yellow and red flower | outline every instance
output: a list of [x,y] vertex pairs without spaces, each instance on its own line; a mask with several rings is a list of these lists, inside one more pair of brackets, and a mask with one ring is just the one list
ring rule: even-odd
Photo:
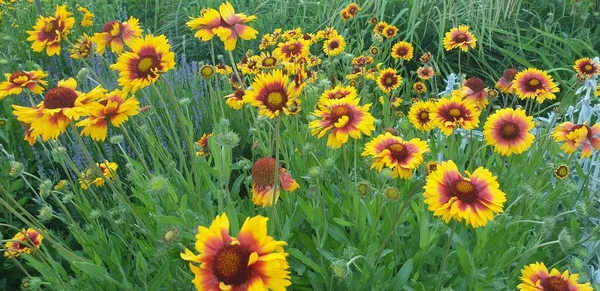
[[135,96],[127,97],[127,93],[117,89],[106,94],[106,96],[96,102],[91,103],[85,106],[87,118],[77,123],[76,125],[85,128],[81,131],[81,135],[85,136],[89,136],[96,141],[100,140],[104,141],[107,134],[109,121],[113,126],[118,128],[124,122],[128,120],[130,116],[138,115],[139,111],[139,103]]
[[15,95],[20,94],[23,90],[25,88],[29,90],[34,94],[41,94],[44,90],[43,86],[47,86],[47,82],[43,79],[48,76],[48,75],[41,70],[37,70],[35,71],[18,71],[11,74],[7,73],[6,72],[5,77],[6,81],[0,83],[0,100],[4,98],[9,95]]
[[544,71],[532,68],[528,68],[516,74],[513,82],[513,86],[517,95],[521,99],[525,99],[529,98],[534,99],[540,104],[546,100],[554,100],[556,97],[554,93],[559,92],[560,90],[551,77]]
[[370,56],[359,56],[352,59],[352,65],[358,67],[364,67],[369,64],[373,63],[373,58]]
[[452,218],[458,221],[463,221],[475,228],[485,225],[494,218],[494,214],[503,212],[503,204],[506,200],[505,193],[500,190],[497,178],[488,170],[481,167],[477,168],[472,174],[466,171],[468,177],[463,177],[456,165],[453,161],[447,161],[440,164],[435,171],[427,176],[424,195],[428,208],[436,216],[441,216],[447,224]]
[[554,169],[554,173],[555,177],[562,180],[566,179],[569,175],[570,171],[568,166],[564,164],[562,164],[560,165]]
[[486,143],[493,146],[495,151],[501,155],[505,156],[509,156],[513,154],[519,154],[527,150],[532,144],[534,140],[534,135],[529,132],[534,126],[533,117],[527,116],[524,110],[520,109],[505,108],[497,111],[489,117],[484,126],[483,132]]
[[18,233],[14,235],[11,241],[7,241],[4,245],[4,256],[7,258],[14,258],[19,257],[22,253],[31,254],[35,249],[39,249],[41,245],[44,238],[39,232],[32,228],[28,228],[27,230],[23,229]]
[[261,158],[256,161],[252,169],[252,200],[255,205],[266,207],[271,206],[278,201],[281,188],[282,188],[286,191],[292,192],[299,188],[299,184],[292,178],[285,168],[279,167],[279,174],[278,176],[280,184],[278,187],[274,198],[274,186],[276,170],[276,159],[269,157]]
[[383,34],[385,29],[390,25],[386,22],[381,21],[374,25],[373,29],[373,33],[374,33],[377,35],[381,35]]
[[587,158],[592,157],[593,149],[600,150],[600,123],[590,127],[586,124],[576,124],[569,122],[565,122],[560,124],[555,128],[552,136],[557,143],[564,142],[561,146],[561,149],[568,154],[574,153],[578,148],[582,147],[581,158]]
[[336,56],[340,54],[345,51],[346,42],[344,38],[340,35],[336,35],[326,40],[323,44],[323,51],[326,55],[331,56]]
[[416,82],[413,84],[413,88],[417,93],[422,94],[426,92],[427,92],[427,88],[425,84],[422,82]]
[[583,58],[576,60],[575,64],[573,67],[578,75],[583,76],[587,79],[592,78],[600,73],[600,64],[597,58],[592,60],[593,59],[587,58]]
[[411,179],[413,175],[413,171],[424,162],[423,154],[429,151],[429,149],[426,142],[416,138],[406,141],[401,138],[390,133],[386,132],[385,134],[381,134],[365,145],[365,150],[361,155],[365,157],[371,155],[374,159],[370,169],[374,168],[381,173],[383,167],[391,168],[393,178],[399,177],[403,179]]
[[293,40],[283,43],[279,43],[277,48],[274,51],[274,55],[278,58],[280,58],[286,61],[293,61],[298,58],[307,57],[309,53],[309,48],[310,44],[306,41],[302,39]]
[[434,123],[432,113],[436,105],[432,102],[419,101],[414,103],[408,113],[408,117],[411,124],[417,129],[421,131],[426,132],[430,130],[434,127]]
[[276,57],[270,53],[266,53],[262,52],[258,58],[259,63],[258,64],[259,68],[268,70],[276,68],[279,63],[280,63],[280,59]]
[[157,81],[161,74],[175,68],[175,57],[174,53],[170,51],[170,46],[167,39],[164,35],[156,36],[148,35],[143,38],[134,39],[130,44],[131,52],[126,52],[120,55],[116,63],[110,66],[111,69],[119,71],[119,75],[118,84],[122,86],[124,91],[136,91],[149,85]]
[[393,58],[397,60],[404,59],[402,60],[408,61],[412,60],[414,53],[414,48],[411,43],[405,41],[401,41],[397,43],[392,47],[391,55],[392,57]]
[[83,190],[87,190],[89,186],[94,185],[97,187],[103,187],[105,184],[105,179],[113,179],[119,166],[114,162],[105,161],[105,162],[98,164],[97,162],[95,167],[88,168],[85,172],[81,173],[81,178],[79,181],[80,186]]
[[353,99],[357,97],[357,92],[355,88],[351,86],[346,86],[338,85],[332,89],[327,90],[321,94],[319,102],[324,102],[324,100],[337,99],[341,99],[346,98]]
[[208,142],[211,137],[212,139],[213,133],[208,133],[210,134],[203,133],[202,137],[194,144],[199,148],[196,152],[196,157],[209,156],[210,156],[210,152],[208,146]]
[[396,75],[396,70],[392,68],[388,68],[379,72],[379,74],[377,77],[377,83],[380,89],[385,93],[389,93],[394,90],[400,87],[402,83],[402,78],[400,75]]
[[40,16],[34,26],[32,31],[26,31],[29,35],[26,41],[32,41],[32,49],[36,52],[40,52],[46,47],[46,53],[50,56],[60,54],[60,41],[66,38],[75,23],[75,19],[70,12],[67,11],[67,5],[59,6],[57,4],[55,15],[50,17]]
[[429,175],[437,170],[439,166],[439,163],[436,161],[429,161],[426,165],[426,174]]
[[394,37],[398,34],[398,30],[399,31],[397,27],[393,25],[388,25],[383,29],[382,34],[382,35],[389,39],[390,39]]
[[194,276],[192,282],[197,290],[275,290],[280,291],[291,285],[289,267],[287,260],[287,254],[282,247],[288,244],[283,241],[278,241],[267,235],[267,224],[268,218],[259,215],[251,218],[246,219],[239,232],[237,238],[230,236],[230,224],[226,212],[215,218],[209,227],[199,226],[195,246],[198,255],[187,249],[180,255],[183,260],[190,262],[189,266]]
[[142,30],[139,24],[139,20],[134,17],[130,17],[127,21],[123,22],[115,20],[106,22],[103,27],[103,31],[95,34],[93,40],[96,44],[96,52],[103,55],[108,45],[111,51],[117,54],[121,54],[124,49],[124,44],[130,47],[134,40],[142,36]]
[[579,278],[579,274],[570,274],[568,269],[561,273],[558,269],[554,268],[549,272],[544,263],[537,262],[526,266],[521,270],[521,282],[517,287],[518,290],[523,291],[552,291],[556,290],[575,291],[593,291],[593,290],[589,282],[581,284],[577,282]]
[[93,38],[88,35],[84,33],[83,33],[76,44],[74,44],[74,47],[70,49],[71,57],[74,59],[83,59],[88,57],[92,48],[93,44]]
[[458,48],[465,52],[467,52],[469,48],[474,49],[476,46],[477,40],[475,36],[469,31],[470,27],[466,25],[462,25],[453,28],[448,32],[446,33],[443,40],[443,44],[446,51],[449,51]]
[[459,90],[454,91],[453,94],[458,96],[463,99],[467,99],[476,104],[479,110],[483,109],[489,102],[487,99],[487,95],[485,90],[485,86],[483,82],[480,78],[475,77],[465,80],[462,86]]
[[239,110],[243,107],[244,103],[243,97],[244,95],[244,91],[242,88],[238,88],[235,92],[226,96],[225,95],[226,100],[226,104],[231,108],[235,110]]
[[435,70],[430,66],[427,66],[423,67],[419,67],[417,70],[417,75],[419,79],[423,80],[427,80],[431,79],[434,75],[435,74]]
[[428,52],[424,53],[424,54],[420,56],[419,61],[426,64],[430,62],[432,59],[433,58],[431,53],[429,52]]
[[52,139],[57,139],[59,135],[63,133],[71,121],[79,119],[82,116],[86,115],[86,105],[103,97],[105,90],[98,86],[88,93],[84,94],[76,90],[77,82],[73,78],[59,81],[57,87],[47,91],[42,102],[41,102],[34,108],[12,105],[14,114],[16,115],[18,120],[29,125],[28,140],[34,140],[41,135],[43,142]]
[[479,123],[479,117],[481,112],[477,109],[476,105],[468,100],[463,100],[457,97],[450,98],[444,98],[439,100],[436,104],[431,114],[435,124],[440,127],[440,129],[444,134],[448,136],[452,134],[455,128],[461,127],[468,130],[471,129],[475,129]]
[[281,70],[275,70],[268,73],[261,73],[257,74],[251,87],[251,88],[246,91],[243,97],[244,102],[249,104],[259,109],[259,114],[273,119],[283,113],[290,115],[290,106],[294,105],[294,100],[297,99],[297,93],[294,89],[294,83],[289,81],[289,76],[283,74]]
[[503,76],[499,79],[495,86],[498,89],[505,93],[514,94],[515,92],[515,87],[513,86],[513,82],[515,78],[515,77],[519,72],[518,70],[513,68],[508,68],[510,69],[506,69],[503,73]]
[[344,21],[346,21],[350,19],[355,17],[359,10],[360,11],[361,10],[360,6],[356,3],[349,3],[345,8],[340,11],[340,15]]
[[375,129],[373,116],[368,112],[372,104],[368,104],[360,106],[360,98],[353,99],[349,98],[344,98],[340,99],[333,99],[323,100],[311,115],[321,119],[309,122],[309,128],[313,129],[310,133],[320,139],[331,130],[327,142],[327,146],[334,148],[338,148],[347,142],[349,137],[356,139],[361,138],[362,134],[369,136]]
[[189,20],[186,24],[191,30],[197,30],[194,36],[199,39],[206,42],[212,39],[216,34],[224,44],[225,51],[233,51],[236,46],[238,37],[244,40],[251,40],[257,37],[258,31],[252,28],[246,24],[256,19],[256,16],[252,15],[248,16],[241,13],[236,14],[232,5],[228,1],[220,5],[219,11],[211,8],[203,10],[200,17]]

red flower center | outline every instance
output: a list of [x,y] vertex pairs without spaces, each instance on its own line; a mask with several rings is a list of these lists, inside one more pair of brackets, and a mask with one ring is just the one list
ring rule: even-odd
[[449,116],[453,118],[457,118],[461,116],[462,114],[461,110],[457,108],[453,108],[448,111]]
[[470,78],[465,81],[465,86],[469,88],[475,93],[482,92],[484,89],[484,85],[483,81],[479,78]]
[[274,182],[275,170],[275,164],[276,162],[274,158],[266,157],[267,158],[262,158],[256,161],[252,169],[252,176],[253,184],[260,186],[273,186]]
[[400,143],[394,143],[387,148],[390,152],[392,156],[396,161],[401,162],[405,160],[408,157],[409,153],[405,145],[404,145]]
[[397,47],[396,54],[401,57],[407,56],[406,55],[408,51],[406,47],[399,47],[398,49]]
[[520,128],[515,123],[511,122],[507,122],[501,126],[500,131],[502,138],[512,140],[510,139],[514,139],[519,136],[520,130]]
[[212,270],[215,276],[219,281],[229,285],[239,286],[245,284],[251,276],[251,271],[248,264],[250,253],[242,248],[240,245],[228,245],[221,249],[215,256],[212,266]]
[[551,276],[541,280],[541,285],[545,291],[568,291],[569,289],[569,285],[567,281],[563,278],[560,276]]
[[457,35],[456,38],[459,41],[457,42],[462,42],[466,40],[467,38],[467,36],[465,34],[461,33]]
[[461,201],[468,204],[473,204],[478,199],[478,195],[472,183],[467,180],[463,179],[454,183],[451,187],[451,192],[452,190],[451,196],[456,197]]
[[329,42],[329,48],[330,50],[334,50],[338,48],[340,47],[338,46],[340,46],[338,41],[336,40],[331,40],[333,41]]
[[527,81],[526,86],[528,91],[536,91],[539,89],[543,88],[543,84],[542,83],[539,79],[533,78],[532,78]]
[[[9,79],[9,83],[10,82],[14,84],[21,84],[26,82],[29,81],[29,75],[26,73],[22,71],[18,71],[18,72],[13,73]],[[19,83],[15,82],[16,79],[23,77],[24,76],[28,77],[26,78],[28,79],[22,82],[20,80]]]
[[44,97],[43,103],[45,108],[51,109],[64,108],[70,108],[74,107],[75,100],[77,99],[78,95],[75,91],[69,88],[62,87],[58,87],[49,90]]
[[346,116],[350,117],[349,114],[350,114],[350,110],[347,106],[341,105],[342,106],[337,106],[332,109],[331,113],[331,117],[332,121],[336,122],[341,118],[344,116]]
[[285,106],[288,100],[288,98],[284,88],[276,88],[275,90],[266,93],[266,97],[264,101],[264,105],[271,111],[276,112],[274,111],[282,110]]
[[59,28],[58,21],[55,19],[46,23],[44,27],[43,28],[44,35],[46,36],[46,39],[55,39],[57,36],[57,31]]
[[115,23],[118,23],[118,21],[114,20],[110,21],[109,21],[104,24],[103,28],[103,32],[105,32],[110,33]]
[[155,54],[151,54],[151,55],[140,56],[137,63],[136,67],[137,71],[137,75],[144,78],[149,76],[152,75],[156,75],[156,71],[157,71],[160,65],[160,61],[159,57]]
[[393,76],[389,76],[385,77],[384,81],[385,85],[390,86],[394,83],[394,79]]

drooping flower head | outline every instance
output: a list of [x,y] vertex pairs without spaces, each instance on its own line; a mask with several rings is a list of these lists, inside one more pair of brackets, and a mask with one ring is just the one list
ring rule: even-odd
[[81,135],[85,136],[89,136],[94,140],[105,140],[107,134],[109,121],[114,127],[119,127],[132,116],[139,114],[139,103],[135,96],[128,97],[126,92],[117,89],[108,93],[101,99],[85,106],[85,112],[88,117],[86,119],[79,121],[76,125],[85,128],[81,131]]
[[377,77],[377,83],[380,89],[385,93],[389,93],[394,90],[400,87],[402,83],[402,77],[396,74],[396,70],[392,68],[388,68],[379,72],[379,74]]
[[311,114],[320,119],[309,122],[309,128],[312,129],[311,134],[321,138],[331,130],[327,142],[327,146],[334,148],[338,148],[347,142],[349,137],[356,139],[360,139],[363,133],[369,137],[374,129],[374,119],[369,110],[372,104],[360,105],[360,98],[352,99],[346,97],[341,99],[333,99],[325,100],[318,105],[316,110]]
[[324,102],[324,100],[335,99],[341,99],[346,98],[353,99],[357,97],[357,92],[355,88],[351,86],[346,86],[338,85],[332,89],[327,90],[323,92],[320,98],[319,102]]
[[277,192],[274,194],[274,187],[276,168],[276,161],[274,158],[266,157],[257,160],[252,169],[252,200],[255,205],[266,207],[273,205],[273,200],[278,201],[281,188],[282,188],[286,191],[292,192],[299,188],[299,184],[292,178],[285,168],[279,166],[279,181],[280,183],[277,188]]
[[197,290],[282,290],[291,285],[287,255],[283,248],[287,243],[283,241],[278,241],[267,234],[267,224],[268,218],[259,215],[245,220],[236,238],[230,235],[230,224],[226,212],[214,219],[210,227],[198,226],[198,232],[196,236],[195,249],[200,254],[196,255],[188,249],[180,255],[183,260],[190,262],[189,266],[194,276],[192,282]]
[[248,16],[242,13],[235,13],[233,6],[228,1],[220,5],[219,11],[211,8],[203,11],[200,17],[192,19],[185,24],[192,30],[196,30],[195,37],[205,42],[211,40],[216,34],[224,44],[225,51],[233,51],[236,46],[238,37],[244,40],[251,40],[257,37],[258,31],[246,24],[256,19],[256,16],[252,15]]
[[365,66],[370,64],[373,63],[373,58],[370,56],[359,56],[352,59],[352,65],[358,67],[365,67]]
[[534,135],[530,133],[534,126],[533,117],[527,116],[524,110],[520,109],[505,108],[497,111],[488,117],[488,119],[484,125],[484,130],[483,132],[486,143],[494,147],[494,151],[504,156],[509,156],[513,154],[519,154],[527,150],[532,144],[534,140]]
[[122,86],[124,91],[136,91],[149,85],[157,81],[161,74],[165,73],[175,67],[175,54],[170,50],[170,46],[167,39],[164,35],[157,36],[147,35],[147,36],[133,40],[130,45],[131,51],[120,54],[116,64],[110,65],[110,69],[119,71],[119,75],[118,84]]
[[417,75],[419,79],[423,80],[427,80],[431,79],[434,75],[435,74],[435,70],[431,66],[428,66],[424,67],[419,67],[417,70]]
[[406,141],[399,137],[387,132],[385,134],[381,134],[365,145],[365,149],[361,156],[372,156],[374,160],[371,166],[371,169],[375,168],[379,173],[384,167],[391,168],[393,178],[399,177],[403,179],[411,179],[413,175],[413,171],[424,162],[423,153],[430,151],[426,142],[416,138]]
[[27,41],[32,41],[32,49],[36,52],[40,52],[46,47],[46,53],[50,56],[60,54],[60,41],[67,37],[75,22],[75,18],[72,17],[72,13],[68,12],[66,5],[60,6],[57,5],[56,11],[54,16],[48,17],[40,16],[34,26],[32,31],[27,31],[28,36]]
[[195,144],[198,148],[196,152],[196,157],[209,156],[210,156],[209,145],[209,139],[213,137],[213,133],[208,133],[210,134],[203,133],[203,134],[200,139]]
[[499,79],[495,86],[498,89],[505,93],[513,94],[517,91],[515,91],[515,87],[513,85],[513,81],[515,77],[519,71],[518,70],[513,68],[508,68],[510,69],[506,69],[503,73],[503,76]]
[[38,232],[32,228],[28,228],[27,230],[23,229],[19,233],[15,234],[11,241],[4,244],[4,256],[7,258],[14,258],[19,257],[22,253],[31,254],[35,250],[40,248],[42,242],[44,237]]
[[86,115],[86,105],[103,97],[105,90],[100,87],[97,87],[88,93],[84,94],[76,90],[77,82],[72,77],[67,80],[58,81],[58,86],[47,91],[42,102],[41,102],[34,108],[12,105],[15,114],[18,120],[29,125],[29,137],[34,140],[41,135],[43,142],[52,139],[57,139],[60,134],[64,133],[71,121],[79,119],[82,116]]
[[463,51],[467,52],[469,48],[474,49],[476,46],[477,40],[475,36],[469,31],[470,27],[466,25],[462,25],[452,28],[450,31],[446,33],[443,40],[443,44],[446,51],[448,51],[459,48]]
[[215,70],[217,74],[224,75],[228,75],[232,73],[233,72],[232,67],[229,66],[224,64],[219,64],[215,66]]
[[323,51],[326,55],[331,56],[336,56],[340,54],[344,51],[346,44],[346,42],[344,38],[340,35],[336,35],[326,40],[323,44]]
[[528,68],[516,74],[513,82],[513,86],[517,95],[521,99],[525,99],[529,98],[534,99],[539,103],[542,103],[546,100],[553,100],[557,97],[553,94],[560,91],[559,87],[554,82],[551,76],[550,76],[544,71],[532,68]]
[[433,58],[432,54],[429,52],[427,52],[425,53],[419,57],[419,61],[426,64],[430,62]]
[[484,108],[489,102],[487,99],[487,95],[485,90],[485,86],[483,82],[480,78],[474,77],[465,80],[461,88],[453,93],[464,99],[467,99],[476,104],[480,110]]
[[266,73],[260,73],[255,76],[254,81],[250,88],[245,93],[243,97],[244,102],[258,108],[259,114],[273,119],[283,113],[290,115],[289,109],[294,104],[294,100],[297,99],[297,93],[294,89],[294,83],[289,81],[289,76],[283,74],[281,70],[276,70]]
[[430,130],[434,127],[434,122],[432,118],[432,112],[435,108],[435,104],[429,101],[425,102],[426,101],[419,101],[414,103],[408,113],[408,117],[411,124],[417,129],[421,131],[426,132]]
[[451,98],[443,98],[438,101],[431,114],[435,124],[440,127],[440,130],[446,135],[451,135],[455,128],[461,127],[465,129],[475,129],[479,123],[479,117],[481,112],[477,109],[476,105],[468,100],[463,100],[457,97],[453,97]]
[[554,268],[549,272],[544,263],[539,263],[538,262],[525,266],[521,271],[521,283],[516,287],[521,291],[593,291],[593,290],[589,282],[582,284],[578,283],[579,275],[577,274],[570,274],[568,269],[561,273],[558,269]]
[[88,168],[85,172],[81,173],[81,178],[79,181],[80,187],[84,190],[88,189],[88,186],[94,185],[97,187],[103,187],[105,184],[105,179],[113,179],[119,166],[114,162],[105,161],[105,162],[98,164],[97,162],[95,167]]
[[427,176],[424,195],[428,208],[436,216],[441,216],[447,224],[452,219],[459,221],[463,221],[475,228],[486,225],[489,221],[493,220],[494,214],[503,212],[503,204],[506,200],[505,193],[500,190],[496,177],[488,170],[480,167],[472,173],[467,172],[467,177],[463,177],[456,165],[453,161],[447,161],[440,164],[435,171]]
[[225,96],[226,100],[226,104],[231,108],[235,110],[239,110],[243,107],[244,103],[243,97],[245,92],[242,88],[237,88],[234,93]]
[[124,44],[130,47],[134,40],[142,36],[142,30],[139,24],[139,20],[134,17],[130,17],[127,21],[123,22],[115,20],[109,21],[104,24],[102,32],[94,34],[93,40],[96,44],[96,52],[104,55],[107,45],[114,54],[121,54],[124,49]]
[[593,77],[597,76],[600,72],[600,64],[598,58],[593,59],[587,58],[582,58],[577,60],[576,60],[575,64],[573,67],[578,75],[582,76],[587,79],[593,78]]
[[600,123],[590,126],[586,124],[576,124],[569,122],[565,122],[558,125],[554,130],[553,135],[552,133],[553,138],[557,143],[564,142],[561,146],[561,148],[565,153],[570,154],[576,152],[581,147],[582,150],[581,155],[581,159],[592,157],[593,149],[600,150]]
[[9,95],[17,95],[21,93],[25,88],[29,90],[34,94],[41,94],[44,90],[43,86],[47,86],[47,82],[43,79],[48,76],[48,75],[41,70],[37,70],[35,71],[18,71],[11,74],[7,73],[6,72],[5,77],[6,81],[0,83],[0,100],[4,98]]
[[84,33],[83,33],[76,44],[74,44],[73,48],[70,49],[71,57],[74,59],[83,59],[87,58],[90,54],[93,45],[94,45],[92,37]]
[[413,60],[412,59],[414,55],[414,48],[411,43],[404,41],[400,41],[393,46],[391,51],[391,55],[395,60],[399,60],[401,59],[407,61]]

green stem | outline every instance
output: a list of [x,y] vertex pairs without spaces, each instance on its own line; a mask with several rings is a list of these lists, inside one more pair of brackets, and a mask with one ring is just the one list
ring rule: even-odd
[[437,286],[436,290],[440,290],[442,283],[443,276],[442,276],[446,262],[448,257],[450,245],[452,241],[453,236],[454,236],[457,224],[457,220],[454,220],[451,232],[448,239],[445,249],[443,260],[438,273],[438,279]]

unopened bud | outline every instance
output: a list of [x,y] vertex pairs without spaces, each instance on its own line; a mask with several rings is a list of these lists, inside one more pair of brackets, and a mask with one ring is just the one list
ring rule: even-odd
[[16,177],[21,176],[24,170],[24,166],[22,163],[18,162],[13,162],[11,168],[9,172],[9,176],[12,177]]
[[124,138],[123,135],[113,135],[115,136],[111,136],[109,140],[111,144],[118,144],[122,142],[123,142]]

